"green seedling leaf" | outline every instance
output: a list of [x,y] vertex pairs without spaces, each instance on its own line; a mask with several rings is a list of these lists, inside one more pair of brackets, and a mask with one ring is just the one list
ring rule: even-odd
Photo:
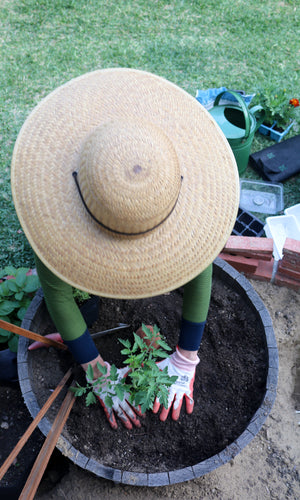
[[90,406],[91,404],[95,404],[97,401],[95,396],[93,392],[91,391],[87,394],[86,399],[86,406]]
[[168,351],[171,351],[172,350],[166,342],[161,338],[160,338],[158,339],[157,340],[157,344],[164,349]]
[[142,350],[148,347],[147,346],[146,344],[140,336],[135,333],[134,334],[135,344],[137,344],[137,347],[141,349]]
[[93,369],[91,364],[89,364],[86,372],[88,379],[92,381],[94,377]]
[[127,355],[131,353],[131,350],[129,349],[122,349],[121,352],[121,354],[126,355]]
[[117,397],[122,401],[123,401],[125,394],[126,389],[122,384],[118,384],[114,387]]
[[107,366],[105,365],[101,365],[98,361],[97,363],[97,367],[101,374],[102,373],[104,375],[108,374],[107,373]]
[[[151,339],[153,335],[153,334],[150,328],[148,328],[143,322],[142,327],[142,331],[144,332],[147,339]],[[155,328],[154,326],[153,328]]]
[[76,387],[70,387],[70,390],[74,393],[76,397],[79,397],[85,394],[87,390],[87,387],[84,387],[80,386],[76,381]]
[[160,349],[156,349],[155,351],[155,355],[160,358],[168,358],[169,356],[166,352]]
[[108,408],[112,408],[113,404],[113,401],[111,396],[109,395],[108,394],[105,398],[105,404]]
[[126,340],[122,339],[118,338],[120,339],[118,339],[121,344],[128,349],[131,349],[131,343],[127,338]]
[[110,377],[109,378],[113,381],[117,381],[118,379],[118,375],[116,366],[114,365],[115,364],[111,365],[110,373]]

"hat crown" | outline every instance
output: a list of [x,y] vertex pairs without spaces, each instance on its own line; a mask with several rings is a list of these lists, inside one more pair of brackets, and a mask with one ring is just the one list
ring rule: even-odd
[[154,124],[145,122],[141,120],[129,120],[124,121],[110,121],[96,128],[86,137],[81,150],[78,171],[78,180],[82,196],[89,211],[98,222],[112,231],[128,234],[137,234],[146,232],[156,227],[164,221],[172,211],[176,203],[180,191],[181,179],[178,159],[173,144],[163,131]]

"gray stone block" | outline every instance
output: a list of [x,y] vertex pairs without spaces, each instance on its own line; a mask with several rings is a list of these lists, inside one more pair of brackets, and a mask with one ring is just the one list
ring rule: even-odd
[[170,484],[173,484],[182,482],[190,480],[195,478],[193,467],[187,467],[182,469],[171,471],[169,473]]
[[151,487],[160,486],[169,485],[170,483],[168,472],[162,472],[160,473],[154,473],[148,474],[148,486]]
[[195,477],[200,477],[212,471],[224,463],[220,459],[219,455],[214,455],[214,456],[207,459],[197,464],[192,467]]
[[85,467],[85,469],[97,475],[97,476],[106,478],[115,482],[122,482],[122,474],[120,470],[107,467],[103,465],[92,459],[91,460],[90,458]]

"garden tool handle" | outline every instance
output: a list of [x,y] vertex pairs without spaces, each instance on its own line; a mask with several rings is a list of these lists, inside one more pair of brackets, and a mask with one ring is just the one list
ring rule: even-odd
[[0,328],[2,328],[18,335],[23,336],[32,340],[39,341],[49,346],[55,347],[63,350],[67,350],[68,349],[67,345],[64,344],[48,338],[36,333],[5,321],[0,319]]
[[[263,122],[265,118],[265,112],[264,108],[260,105],[253,106],[255,107],[250,108],[251,113],[255,116],[256,120],[256,124],[255,131],[255,133]],[[259,115],[257,118],[256,113],[260,111]]]
[[251,129],[251,122],[249,114],[249,110],[245,103],[240,94],[234,91],[230,90],[226,90],[226,91],[221,92],[216,98],[214,102],[214,106],[218,105],[221,98],[224,94],[229,93],[233,95],[235,97],[243,111],[245,122],[245,134],[244,139],[248,139]]
[[[48,463],[65,424],[68,418],[75,401],[75,394],[69,390],[68,390],[51,428],[41,449],[35,461],[30,473],[19,497],[19,500],[33,500]],[[75,386],[75,382],[73,379],[71,386]]]
[[0,469],[0,482],[3,477],[26,443],[38,425],[41,420],[45,415],[48,410],[58,395],[66,384],[72,373],[72,369],[70,367],[69,369],[52,393],[44,405],[31,423],[10,454],[3,464]]

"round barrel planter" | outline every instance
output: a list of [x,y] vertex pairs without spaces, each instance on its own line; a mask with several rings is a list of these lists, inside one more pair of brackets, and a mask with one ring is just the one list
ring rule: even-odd
[[[235,438],[216,453],[197,463],[192,463],[185,467],[159,472],[137,472],[133,470],[126,470],[101,463],[92,456],[88,456],[77,448],[68,432],[63,432],[58,441],[57,448],[75,464],[100,477],[124,484],[153,487],[173,484],[197,478],[208,473],[233,459],[255,436],[259,432],[272,408],[275,400],[278,375],[278,354],[276,341],[270,316],[263,302],[247,279],[224,261],[218,258],[214,261],[214,277],[220,281],[226,283],[227,290],[231,290],[240,295],[254,314],[257,327],[263,334],[263,343],[266,354],[266,378],[263,382],[263,396],[259,406],[248,420],[244,429]],[[32,351],[28,351],[29,339],[20,338],[18,353],[18,373],[21,390],[27,407],[33,418],[37,415],[42,405],[37,401],[32,373]],[[33,300],[22,323],[22,327],[40,333],[44,331],[46,325],[51,323],[43,298],[43,294],[40,289]],[[40,423],[39,428],[46,437],[52,425],[46,415]]]

